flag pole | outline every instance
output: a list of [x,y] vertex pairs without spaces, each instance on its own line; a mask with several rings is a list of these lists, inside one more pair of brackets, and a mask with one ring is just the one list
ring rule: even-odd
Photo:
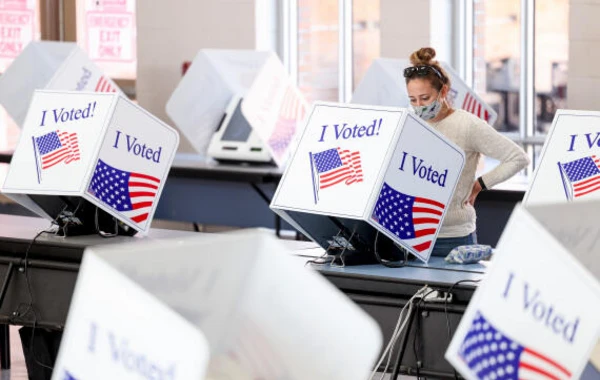
[[36,164],[36,168],[38,180],[38,184],[42,183],[41,182],[41,176],[40,172],[39,163],[36,146],[35,141],[35,139],[32,135],[32,141],[35,158]]
[[313,156],[311,152],[309,152],[309,156],[311,168],[311,175],[313,187],[313,192],[315,204],[317,204],[318,199],[317,194],[317,190],[315,181],[315,177],[313,161]]
[[567,200],[572,200],[573,198],[574,197],[570,196],[567,188],[568,184],[566,183],[571,181],[568,178],[568,176],[565,180],[565,175],[564,170],[562,166],[561,162],[558,162],[559,174],[560,172],[562,183],[563,181],[563,189],[564,189]]

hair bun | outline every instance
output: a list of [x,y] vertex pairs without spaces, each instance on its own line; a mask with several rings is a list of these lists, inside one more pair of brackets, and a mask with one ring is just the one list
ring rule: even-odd
[[416,51],[411,54],[410,59],[411,64],[415,66],[420,65],[426,65],[437,64],[437,61],[433,61],[436,55],[435,49],[428,47],[423,47]]

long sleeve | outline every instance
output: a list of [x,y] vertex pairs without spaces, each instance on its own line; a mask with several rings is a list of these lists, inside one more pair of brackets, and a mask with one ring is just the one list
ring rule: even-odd
[[472,125],[468,130],[468,135],[467,143],[473,151],[479,152],[487,156],[500,161],[500,164],[492,170],[482,175],[482,178],[487,188],[491,188],[497,184],[505,181],[516,174],[523,169],[529,164],[529,159],[524,150],[512,141],[498,132],[482,120],[475,120]]

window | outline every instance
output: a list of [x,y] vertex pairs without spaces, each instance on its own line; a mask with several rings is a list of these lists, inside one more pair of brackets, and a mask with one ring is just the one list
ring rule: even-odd
[[473,52],[474,86],[475,91],[482,96],[484,100],[493,107],[498,114],[498,118],[494,126],[498,130],[504,132],[516,132],[519,128],[519,100],[521,48],[520,39],[520,0],[475,0],[473,14],[474,20],[473,24],[474,30]]
[[[0,0],[0,74],[4,72],[7,68],[29,42],[40,39],[40,13],[39,2],[36,0]],[[8,115],[4,109],[0,106],[0,150],[12,150],[16,145],[19,135],[19,128]]]
[[381,44],[380,29],[380,2],[377,0],[353,0],[352,8],[353,18],[353,23],[352,27],[353,33],[353,53],[352,57],[353,65],[353,77],[352,90],[358,85],[371,65],[374,59],[380,57]]
[[300,89],[306,97],[309,103],[316,100],[331,101],[338,101],[339,84],[338,80],[339,72],[338,36],[339,32],[338,13],[338,0],[298,0],[298,84]]
[[[557,109],[565,106],[568,63],[568,23],[569,5],[568,0],[552,0],[538,1],[533,3],[529,0],[473,0],[474,34],[473,54],[474,88],[498,111],[499,117],[494,127],[501,132],[519,132],[521,139],[526,141],[534,136],[547,133]],[[531,90],[534,100],[530,104],[520,101]],[[533,65],[523,68],[523,61],[529,60],[531,54]],[[534,4],[533,14],[521,14],[529,8]],[[532,117],[521,117],[521,112]],[[525,103],[529,109],[521,109]],[[533,34],[529,35],[527,30],[532,30]],[[528,78],[534,78],[529,85]]]
[[[48,40],[76,41],[90,57],[107,75],[116,80],[120,87],[131,97],[135,97],[135,83],[137,62],[136,39],[135,0],[78,0],[74,2],[46,2],[38,0],[0,0],[0,75],[8,67],[30,41],[43,39]],[[11,150],[15,148],[19,136],[20,130],[0,105],[0,150]]]
[[[298,20],[297,30],[298,42],[298,85],[310,103],[316,100],[333,101],[349,101],[353,90],[363,77],[373,61],[380,55],[380,2],[371,0],[297,0]],[[285,41],[292,47],[294,42]]]
[[38,0],[0,0],[0,73],[4,72],[6,69],[30,41],[40,39],[40,13]]
[[135,0],[77,0],[77,42],[88,54],[93,61],[109,76],[114,79],[135,79],[137,62],[136,45],[136,39]]
[[569,7],[569,0],[548,0],[536,2],[535,15],[535,109],[536,120],[535,133],[544,134],[548,132],[557,109],[566,108],[566,95],[569,46],[569,25],[568,21]]

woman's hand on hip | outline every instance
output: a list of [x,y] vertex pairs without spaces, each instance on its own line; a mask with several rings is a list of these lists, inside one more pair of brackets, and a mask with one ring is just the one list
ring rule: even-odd
[[475,201],[478,195],[482,190],[482,188],[478,181],[476,180],[473,185],[472,188],[471,192],[465,204],[469,204],[472,206],[474,206]]

